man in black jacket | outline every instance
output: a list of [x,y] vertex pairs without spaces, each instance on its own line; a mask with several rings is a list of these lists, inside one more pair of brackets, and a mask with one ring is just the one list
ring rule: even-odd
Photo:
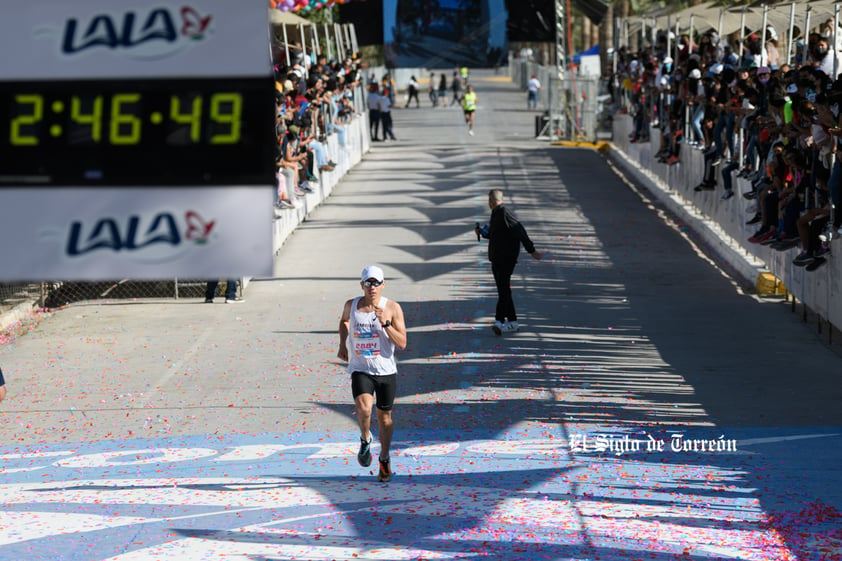
[[517,260],[521,243],[531,256],[537,260],[542,259],[542,254],[536,250],[524,227],[507,208],[503,207],[503,190],[495,189],[489,192],[488,204],[492,211],[489,225],[482,228],[476,227],[476,235],[489,239],[489,257],[498,293],[498,299],[495,316],[495,322],[491,328],[498,336],[505,332],[514,332],[518,330],[518,322],[511,291],[511,279]]

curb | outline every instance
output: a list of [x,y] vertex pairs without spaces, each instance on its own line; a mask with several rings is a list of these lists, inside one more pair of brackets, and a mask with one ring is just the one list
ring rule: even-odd
[[604,153],[614,151],[611,143],[607,141],[595,141],[591,142],[581,141],[562,141],[554,141],[551,143],[553,146],[583,148],[591,148]]
[[37,309],[38,305],[38,301],[26,301],[19,304],[12,309],[4,313],[0,314],[0,330],[5,330],[11,326],[22,321],[31,315],[33,311]]

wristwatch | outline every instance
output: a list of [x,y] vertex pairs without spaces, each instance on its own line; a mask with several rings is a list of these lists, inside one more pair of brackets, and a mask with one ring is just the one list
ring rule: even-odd
[[392,323],[391,320],[387,320],[383,325],[384,328],[389,327],[393,324]]

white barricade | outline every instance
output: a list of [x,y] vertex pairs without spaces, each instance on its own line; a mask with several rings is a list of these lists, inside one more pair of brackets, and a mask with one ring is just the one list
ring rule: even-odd
[[361,161],[362,157],[370,149],[370,138],[367,112],[363,112],[362,117],[355,117],[350,123],[346,124],[346,149],[340,148],[337,135],[333,134],[328,137],[328,151],[329,157],[338,164],[332,172],[321,172],[314,170],[319,182],[311,184],[313,192],[296,198],[301,202],[300,208],[276,210],[273,226],[273,250],[276,256],[286,240],[311,211],[320,205],[329,195],[345,174]]

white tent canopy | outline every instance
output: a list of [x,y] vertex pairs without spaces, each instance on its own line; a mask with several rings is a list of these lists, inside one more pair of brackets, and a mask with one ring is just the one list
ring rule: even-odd
[[297,25],[301,24],[308,25],[312,22],[289,11],[283,11],[276,9],[269,9],[269,20],[272,25],[282,25],[284,24]]
[[[719,7],[713,1],[705,4],[670,13],[666,13],[662,10],[643,15],[629,16],[628,21],[630,34],[639,32],[644,22],[648,31],[654,23],[657,29],[674,31],[677,17],[681,33],[689,31],[692,14],[694,29],[703,32],[711,28],[718,32],[720,28],[720,16],[722,34],[727,35],[738,32],[745,12],[745,26],[750,30],[759,32],[763,21],[763,6],[741,7]],[[794,2],[783,1],[768,5],[767,18],[767,25],[774,27],[780,39],[784,39],[789,29],[792,7],[795,6],[795,23],[803,32],[808,8],[811,10],[811,27],[819,26],[829,18],[833,18],[838,0],[798,0]]]

